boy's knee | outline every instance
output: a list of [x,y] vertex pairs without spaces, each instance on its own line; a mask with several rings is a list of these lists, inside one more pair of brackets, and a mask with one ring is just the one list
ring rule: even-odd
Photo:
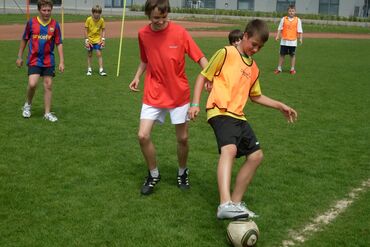
[[139,132],[137,137],[139,141],[140,144],[143,144],[149,141],[150,139],[150,135],[148,134],[144,134]]
[[177,140],[178,144],[181,145],[188,145],[188,136],[186,135],[184,135],[177,138]]
[[256,163],[260,164],[262,162],[264,155],[263,156],[263,151],[261,150],[257,150],[257,151],[253,153],[248,156],[248,160],[250,160]]

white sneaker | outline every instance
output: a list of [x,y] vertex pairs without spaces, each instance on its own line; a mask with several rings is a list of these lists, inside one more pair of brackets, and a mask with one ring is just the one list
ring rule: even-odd
[[102,76],[106,76],[107,74],[102,68],[99,72],[100,75]]
[[248,218],[248,213],[240,207],[235,204],[232,202],[229,202],[219,205],[217,213],[217,218],[220,219],[233,219]]
[[236,203],[234,204],[242,210],[248,213],[250,219],[251,218],[255,218],[260,217],[252,211],[248,209],[246,204],[244,203],[246,202],[238,202],[240,203]]
[[24,118],[30,118],[31,116],[31,105],[30,105],[26,102],[23,107],[22,110],[23,110],[22,115]]
[[49,112],[50,113],[46,113],[44,116],[44,119],[47,120],[51,122],[56,122],[58,119],[57,118],[53,113]]
[[87,71],[86,75],[89,76],[93,75],[92,74],[92,69],[90,67]]

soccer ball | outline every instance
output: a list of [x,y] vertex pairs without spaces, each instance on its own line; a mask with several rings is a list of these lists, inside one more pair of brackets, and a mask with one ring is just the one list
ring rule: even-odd
[[247,221],[237,220],[238,221],[234,221],[230,222],[227,228],[227,237],[230,243],[235,247],[250,247],[255,245],[258,239],[259,235],[259,230],[255,222],[251,220]]

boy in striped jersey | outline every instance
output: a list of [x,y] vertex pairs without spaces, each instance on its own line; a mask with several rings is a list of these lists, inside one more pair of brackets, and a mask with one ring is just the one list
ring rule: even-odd
[[51,18],[51,14],[53,7],[53,2],[50,0],[38,0],[37,7],[38,5],[39,16],[31,18],[27,23],[21,41],[16,64],[20,68],[23,64],[23,52],[28,42],[28,54],[27,58],[28,72],[28,76],[27,99],[24,105],[22,114],[24,118],[31,118],[31,107],[37,84],[40,77],[43,77],[44,85],[44,106],[45,110],[44,115],[44,119],[55,123],[58,119],[51,111],[52,85],[52,81],[55,74],[55,66],[54,47],[57,46],[59,57],[59,71],[64,73],[64,60],[61,31],[58,22]]

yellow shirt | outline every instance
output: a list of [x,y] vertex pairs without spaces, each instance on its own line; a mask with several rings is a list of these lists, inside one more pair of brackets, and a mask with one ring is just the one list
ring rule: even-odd
[[95,44],[99,43],[101,40],[101,33],[104,28],[105,30],[105,23],[103,18],[102,17],[98,20],[97,21],[92,18],[92,16],[91,16],[87,18],[85,23],[85,27],[87,30],[88,38],[90,43]]
[[244,116],[243,109],[248,99],[248,96],[257,96],[262,95],[258,78],[259,72],[257,65],[252,58],[246,56],[242,56],[234,46],[228,46],[217,51],[210,60],[206,68],[200,73],[213,83],[213,87],[207,102],[207,120],[218,115],[225,115],[242,120],[246,120],[246,117]]

